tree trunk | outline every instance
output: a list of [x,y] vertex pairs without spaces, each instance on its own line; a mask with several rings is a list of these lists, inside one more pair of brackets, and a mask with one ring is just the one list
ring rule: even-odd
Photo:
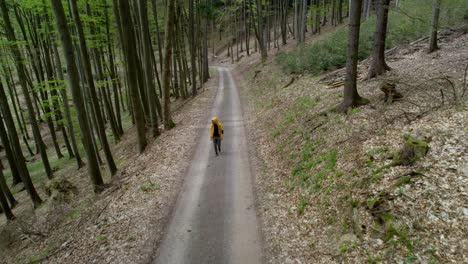
[[194,9],[194,5],[193,0],[189,0],[189,24],[190,30],[189,28],[190,36],[190,49],[191,71],[191,76],[192,92],[192,96],[194,96],[197,94],[196,81],[196,67],[195,36],[195,30]]
[[[0,80],[0,120],[4,120],[6,126],[9,132],[9,136],[16,163],[22,181],[32,201],[35,209],[43,202],[37,193],[32,182],[26,163],[26,161],[23,155],[19,139],[17,134],[15,125],[9,108],[6,96],[4,92],[3,85]],[[0,134],[3,143],[8,137],[2,122],[0,129],[0,131],[4,131]]]
[[81,138],[88,160],[88,168],[90,177],[93,184],[94,190],[96,193],[101,192],[104,188],[104,183],[100,171],[97,155],[93,146],[91,131],[90,130],[88,117],[85,109],[85,105],[80,87],[80,80],[74,53],[73,45],[67,23],[67,21],[61,0],[51,0],[52,6],[55,16],[56,26],[60,37],[68,71],[69,85],[71,90],[81,134]]
[[343,6],[343,0],[338,0],[338,9],[337,11],[338,23],[341,24],[343,23],[343,10],[342,12]]
[[[12,185],[16,185],[22,181],[21,178],[15,159],[15,154],[13,151],[8,135],[4,126],[3,121],[0,121],[0,139],[2,143],[5,150],[5,152],[9,165],[12,176]],[[1,113],[0,111],[0,115],[1,117]]]
[[131,21],[129,3],[125,0],[118,0],[120,15],[122,21],[123,35],[123,46],[125,50],[124,54],[126,58],[128,75],[129,93],[133,109],[133,113],[137,129],[138,143],[140,153],[143,152],[147,145],[145,122],[145,120],[141,101],[139,97],[138,86],[138,82],[137,63],[138,63],[136,51],[137,51],[137,46],[135,40],[134,25]]
[[[67,93],[65,89],[61,89],[62,103],[64,108],[65,114],[65,118],[67,122],[67,126],[71,141],[71,145],[74,153],[75,161],[76,159],[78,169],[82,168],[85,165],[81,157],[76,140],[75,131],[73,124]],[[58,51],[56,46],[54,43],[54,52],[57,70],[59,80],[65,80],[63,74],[62,69],[62,65]]]
[[385,48],[387,31],[388,17],[389,8],[390,0],[378,0],[377,13],[376,26],[376,30],[374,36],[373,59],[369,70],[368,79],[381,75],[390,69],[385,60]]
[[147,98],[143,98],[148,100],[150,118],[151,130],[152,137],[156,137],[160,135],[158,119],[159,119],[157,112],[156,101],[160,99],[157,98],[153,74],[152,55],[153,55],[151,47],[152,44],[148,25],[147,10],[147,1],[138,1],[138,7],[140,23],[140,27],[142,50],[142,54],[144,62],[144,69],[145,83],[147,94]]
[[4,190],[8,190],[9,193],[8,185],[7,187],[5,182],[3,172],[3,167],[0,159],[0,204],[2,209],[6,216],[7,220],[13,220],[15,217],[10,209],[15,206],[10,207],[8,203],[7,196]]
[[440,4],[440,0],[433,0],[432,7],[432,15],[431,32],[429,44],[428,53],[431,53],[437,50],[438,50],[437,37],[438,39],[437,33],[439,25]]
[[363,98],[358,94],[357,87],[357,67],[358,59],[359,41],[362,0],[351,0],[350,15],[349,24],[348,41],[347,54],[346,73],[344,91],[344,98],[342,103],[337,106],[337,111],[342,113],[346,113],[349,108],[356,107],[370,103],[367,99]]
[[116,116],[116,120],[118,128],[119,134],[122,135],[124,134],[122,123],[120,103],[119,100],[120,96],[119,92],[120,88],[119,77],[117,73],[116,68],[114,61],[114,52],[112,46],[110,30],[110,26],[108,8],[106,5],[105,7],[106,29],[108,57],[109,65],[109,77],[112,84],[114,99],[114,105]]
[[14,208],[18,203],[11,192],[8,186],[4,176],[3,173],[4,168],[1,159],[0,162],[0,188],[3,192],[7,199],[10,205],[9,206],[10,208]]
[[[254,25],[254,27],[258,43],[258,47],[260,50],[262,63],[266,61],[268,57],[267,46],[266,48],[265,37],[263,16],[262,5],[262,0],[257,0],[257,11],[256,9],[258,19],[257,24],[258,25]],[[251,2],[253,0],[249,0],[251,4]]]
[[49,179],[53,179],[53,173],[49,161],[46,149],[46,146],[42,138],[39,127],[37,122],[36,115],[31,98],[29,94],[29,90],[27,82],[26,70],[23,58],[19,49],[15,35],[8,13],[8,9],[5,0],[0,0],[0,7],[2,12],[5,31],[6,31],[7,38],[11,43],[10,48],[14,58],[15,63],[17,70],[18,76],[28,111],[33,132],[34,137],[39,150],[46,174]]
[[[365,16],[366,20],[369,18],[372,6],[372,4],[373,0],[366,0]],[[382,0],[375,0],[379,2],[379,6],[377,8],[377,12],[379,12],[378,8],[379,10],[381,7],[380,5],[382,4]],[[388,5],[388,6],[390,1],[388,0]],[[387,14],[388,12],[388,7],[387,9]],[[385,0],[386,2],[387,2],[387,0]],[[378,21],[378,18],[377,19]]]
[[79,46],[82,61],[84,68],[85,78],[87,83],[89,94],[90,94],[91,104],[94,109],[95,116],[97,120],[96,125],[97,132],[103,149],[111,175],[115,175],[117,168],[111,152],[106,133],[105,132],[104,121],[101,110],[99,108],[99,101],[97,95],[92,72],[90,58],[88,52],[87,46],[83,29],[81,21],[79,14],[76,0],[70,0],[70,6],[73,18],[77,31],[80,45]]
[[163,81],[163,112],[164,127],[167,131],[175,126],[175,125],[171,118],[170,105],[170,94],[171,86],[170,88],[171,72],[172,42],[172,36],[175,18],[175,0],[167,0],[167,5],[165,27],[164,50],[163,69],[163,73],[162,77]]

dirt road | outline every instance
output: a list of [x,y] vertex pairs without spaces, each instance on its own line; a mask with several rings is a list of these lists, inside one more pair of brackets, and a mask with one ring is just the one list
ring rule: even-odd
[[200,264],[235,263],[252,264],[261,263],[261,241],[258,229],[258,223],[255,208],[247,142],[239,94],[237,87],[230,72],[227,68],[219,67],[219,85],[215,101],[210,116],[217,116],[223,124],[225,135],[220,156],[215,156],[213,145],[209,138],[209,124],[211,117],[207,120],[206,124],[200,126],[198,144],[187,174],[165,237],[156,255],[154,263],[165,264],[200,263]]

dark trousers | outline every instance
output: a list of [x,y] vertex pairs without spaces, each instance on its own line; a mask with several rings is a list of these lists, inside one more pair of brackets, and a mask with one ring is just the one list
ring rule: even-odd
[[221,152],[221,138],[219,137],[214,137],[213,140],[214,147],[216,155],[218,155],[218,152]]

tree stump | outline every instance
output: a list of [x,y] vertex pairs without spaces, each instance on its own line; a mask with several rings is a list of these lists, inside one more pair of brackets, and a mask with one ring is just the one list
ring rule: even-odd
[[395,166],[411,166],[417,161],[421,159],[426,156],[429,150],[429,145],[430,139],[415,137],[417,136],[408,135],[410,136],[405,136],[404,144],[400,151],[394,154],[392,164]]
[[403,96],[403,95],[396,90],[396,86],[394,83],[384,82],[383,82],[380,89],[385,94],[384,101],[387,103],[391,103],[404,97]]

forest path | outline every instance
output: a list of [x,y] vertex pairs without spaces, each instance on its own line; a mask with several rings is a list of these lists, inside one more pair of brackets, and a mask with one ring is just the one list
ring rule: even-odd
[[211,112],[211,116],[217,116],[223,124],[225,135],[222,145],[222,152],[219,156],[215,156],[213,145],[208,136],[210,118],[205,125],[200,127],[198,143],[190,166],[165,236],[157,253],[155,263],[161,264],[202,263],[261,263],[261,241],[255,207],[253,189],[253,182],[250,168],[249,155],[239,92],[229,69],[218,67],[219,75],[219,84],[217,94]]

